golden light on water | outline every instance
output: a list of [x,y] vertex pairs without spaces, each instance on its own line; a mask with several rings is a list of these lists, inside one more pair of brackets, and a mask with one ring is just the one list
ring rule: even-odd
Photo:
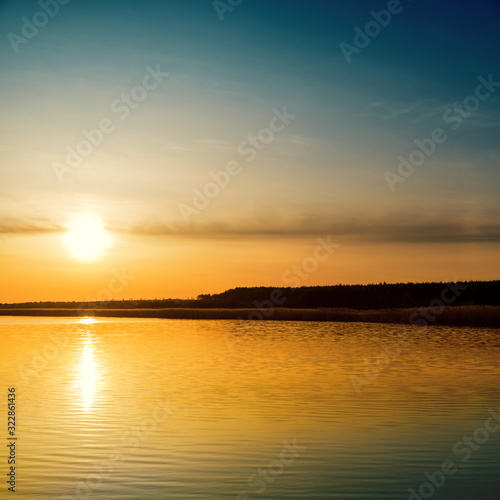
[[[95,359],[94,346],[91,339],[86,339],[83,344],[82,357],[79,367],[77,382],[77,388],[80,389],[80,397],[82,406],[82,410],[87,412],[91,410],[96,390],[97,390],[97,383],[99,378],[97,366]],[[92,320],[92,318],[83,318],[87,320]]]
[[94,216],[87,214],[82,214],[75,218],[70,224],[70,229],[64,236],[64,242],[74,258],[81,261],[93,261],[101,257],[106,249],[110,247],[112,240],[110,233],[105,228],[102,222]]
[[82,317],[78,322],[78,323],[86,325],[92,324],[96,323],[96,319],[92,317]]

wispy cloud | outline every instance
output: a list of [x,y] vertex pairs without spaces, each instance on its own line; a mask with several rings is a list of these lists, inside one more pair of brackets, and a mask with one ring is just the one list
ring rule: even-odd
[[368,224],[360,221],[339,222],[333,223],[326,220],[317,220],[315,224],[283,225],[277,225],[260,226],[247,222],[238,221],[230,222],[215,222],[186,226],[179,224],[164,224],[132,226],[125,228],[115,228],[115,230],[144,235],[157,236],[174,236],[199,237],[211,239],[222,238],[250,238],[259,237],[298,238],[328,234],[346,240],[361,242],[386,243],[435,243],[500,242],[500,224],[482,224],[476,225],[457,222],[427,223],[419,223],[407,224],[383,221]]
[[13,222],[3,221],[0,224],[0,234],[8,235],[9,234],[24,234],[29,235],[47,233],[57,233],[65,231],[65,228],[57,224],[47,221],[27,222],[11,221]]

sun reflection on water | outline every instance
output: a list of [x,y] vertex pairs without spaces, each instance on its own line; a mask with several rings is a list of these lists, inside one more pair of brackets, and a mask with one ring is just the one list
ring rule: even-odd
[[83,317],[78,320],[79,325],[80,324],[89,325],[89,324],[93,324],[97,322],[95,318],[91,317]]
[[92,405],[97,387],[99,376],[95,356],[95,347],[91,338],[84,339],[81,362],[79,366],[77,385],[81,392],[80,396],[82,404],[82,410],[86,412],[91,411]]

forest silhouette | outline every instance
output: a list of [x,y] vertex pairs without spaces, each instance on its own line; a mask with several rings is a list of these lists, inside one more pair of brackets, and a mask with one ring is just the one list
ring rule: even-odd
[[0,308],[48,308],[91,309],[95,308],[134,309],[200,308],[204,309],[221,308],[258,308],[272,300],[276,295],[281,298],[274,303],[275,306],[296,309],[338,308],[362,310],[426,307],[436,300],[440,300],[444,290],[454,286],[459,289],[452,302],[445,305],[454,306],[500,306],[500,281],[496,281],[476,281],[448,283],[439,282],[356,285],[315,286],[294,288],[286,287],[239,287],[215,294],[201,294],[195,299],[130,299],[90,302],[31,302],[11,304],[0,304]]

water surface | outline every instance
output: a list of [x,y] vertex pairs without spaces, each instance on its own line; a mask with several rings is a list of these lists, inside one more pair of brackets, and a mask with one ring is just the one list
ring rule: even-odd
[[[224,499],[352,499],[410,499],[409,487],[435,499],[500,500],[500,430],[490,411],[500,415],[500,338],[497,330],[430,326],[425,328],[383,324],[292,322],[255,322],[250,329],[235,321],[128,319],[24,318],[0,318],[0,381],[5,397],[1,407],[2,435],[6,438],[7,387],[17,388],[17,497],[29,499],[60,499],[91,498],[95,500]],[[453,461],[455,474],[444,476],[443,486],[425,485],[427,471],[439,485],[441,468],[446,461]],[[0,456],[2,478],[8,472],[5,447]],[[9,495],[5,482],[1,497]],[[464,444],[469,435],[472,445]]]

